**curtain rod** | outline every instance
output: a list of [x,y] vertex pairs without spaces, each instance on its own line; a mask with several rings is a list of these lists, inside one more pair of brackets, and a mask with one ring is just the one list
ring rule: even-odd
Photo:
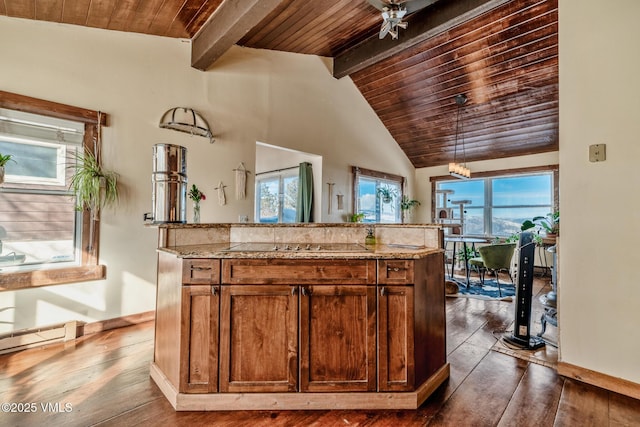
[[288,170],[297,169],[299,169],[299,165],[297,166],[289,167],[285,168],[262,172],[256,173],[256,177],[257,176],[270,173],[280,172]]

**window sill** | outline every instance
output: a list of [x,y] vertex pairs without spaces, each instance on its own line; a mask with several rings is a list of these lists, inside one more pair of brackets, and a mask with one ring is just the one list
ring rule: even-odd
[[66,268],[43,270],[25,272],[9,273],[0,273],[0,291],[6,291],[24,289],[36,287],[64,284],[104,279],[106,278],[106,266],[102,265],[91,265]]

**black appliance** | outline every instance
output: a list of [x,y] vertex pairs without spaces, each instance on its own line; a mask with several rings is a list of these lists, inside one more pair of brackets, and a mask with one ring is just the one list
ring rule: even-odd
[[511,345],[522,349],[533,350],[546,346],[544,341],[541,337],[531,335],[531,313],[533,286],[534,258],[536,246],[531,232],[522,232],[519,241],[516,251],[516,289],[515,322],[512,336],[503,337],[504,341]]

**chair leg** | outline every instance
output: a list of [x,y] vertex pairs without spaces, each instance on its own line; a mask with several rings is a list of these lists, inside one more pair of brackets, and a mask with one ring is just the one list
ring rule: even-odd
[[497,270],[495,270],[496,281],[498,286],[499,292],[499,296],[502,297],[500,284],[499,279],[499,271]]

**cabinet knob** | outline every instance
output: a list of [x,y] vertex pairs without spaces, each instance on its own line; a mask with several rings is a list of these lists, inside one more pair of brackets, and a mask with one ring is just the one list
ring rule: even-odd
[[193,271],[203,271],[212,270],[212,268],[210,267],[200,267],[192,266],[189,268]]
[[381,296],[385,296],[385,287],[381,287],[380,290],[380,294]]
[[216,296],[217,292],[216,287],[214,286],[211,287],[211,292],[213,296]]

